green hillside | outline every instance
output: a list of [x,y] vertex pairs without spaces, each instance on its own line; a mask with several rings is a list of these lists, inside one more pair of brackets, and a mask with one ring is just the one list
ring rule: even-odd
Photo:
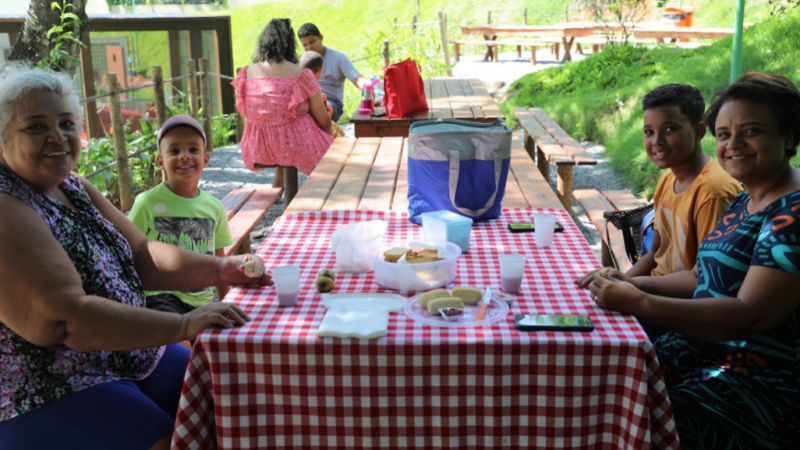
[[[510,88],[516,93],[501,106],[509,117],[510,108],[517,106],[540,106],[577,139],[586,139],[604,144],[613,166],[632,186],[635,192],[651,196],[659,173],[649,161],[642,147],[642,113],[640,101],[647,92],[658,86],[669,83],[682,83],[694,85],[700,89],[708,104],[716,91],[728,84],[730,76],[732,37],[718,41],[710,46],[692,50],[663,47],[654,49],[625,47],[604,51],[585,60],[550,69],[523,77]],[[785,75],[800,84],[800,8],[790,13],[770,18],[744,31],[742,72],[759,71]],[[714,142],[712,137],[706,136],[703,143],[704,151],[713,156]],[[795,158],[793,164],[798,165],[800,159]]]

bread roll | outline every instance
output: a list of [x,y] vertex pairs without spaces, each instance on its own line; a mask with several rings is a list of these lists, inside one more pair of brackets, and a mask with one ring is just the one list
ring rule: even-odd
[[251,278],[259,277],[263,274],[264,268],[263,263],[259,257],[257,257],[244,263],[244,271],[245,275]]
[[445,289],[436,289],[431,291],[424,293],[418,296],[418,303],[423,307],[427,307],[428,302],[435,299],[439,298],[443,298],[450,297],[450,293]]
[[428,302],[427,307],[429,311],[432,315],[439,315],[439,309],[448,308],[463,308],[464,304],[462,300],[458,298],[452,297],[445,298],[440,298],[434,299]]
[[483,294],[482,290],[470,287],[461,286],[453,288],[451,295],[453,297],[460,298],[464,304],[469,305],[473,305],[478,303],[482,300]]

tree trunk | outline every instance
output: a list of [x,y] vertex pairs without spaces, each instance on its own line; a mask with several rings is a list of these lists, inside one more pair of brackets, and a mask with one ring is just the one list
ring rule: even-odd
[[[53,26],[61,24],[61,11],[51,9],[52,0],[31,0],[27,16],[24,22],[16,43],[12,43],[13,47],[8,60],[26,60],[36,64],[49,55],[52,46],[47,37],[47,33]],[[66,49],[70,55],[74,57],[74,61],[63,61],[63,70],[70,76],[74,76],[75,71],[79,65],[80,45],[76,42],[70,42]],[[88,0],[59,0],[63,9],[67,9],[66,5],[71,4],[76,8],[70,8],[66,11],[76,14],[85,25],[87,19],[85,10]],[[85,26],[80,30],[72,30],[80,37],[86,30]]]

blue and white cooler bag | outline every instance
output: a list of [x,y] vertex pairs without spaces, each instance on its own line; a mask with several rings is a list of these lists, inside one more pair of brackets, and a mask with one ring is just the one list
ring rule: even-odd
[[410,127],[408,142],[408,195],[410,221],[421,225],[420,214],[433,211],[448,210],[476,220],[492,219],[500,216],[510,161],[512,132],[500,118],[493,124],[479,123],[449,119],[437,119],[413,123]]

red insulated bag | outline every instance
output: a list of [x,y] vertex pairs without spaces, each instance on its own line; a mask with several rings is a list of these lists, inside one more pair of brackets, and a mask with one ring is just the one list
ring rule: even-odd
[[384,67],[385,104],[388,118],[402,118],[424,113],[429,111],[424,89],[423,81],[420,75],[416,61],[409,58],[401,62]]

